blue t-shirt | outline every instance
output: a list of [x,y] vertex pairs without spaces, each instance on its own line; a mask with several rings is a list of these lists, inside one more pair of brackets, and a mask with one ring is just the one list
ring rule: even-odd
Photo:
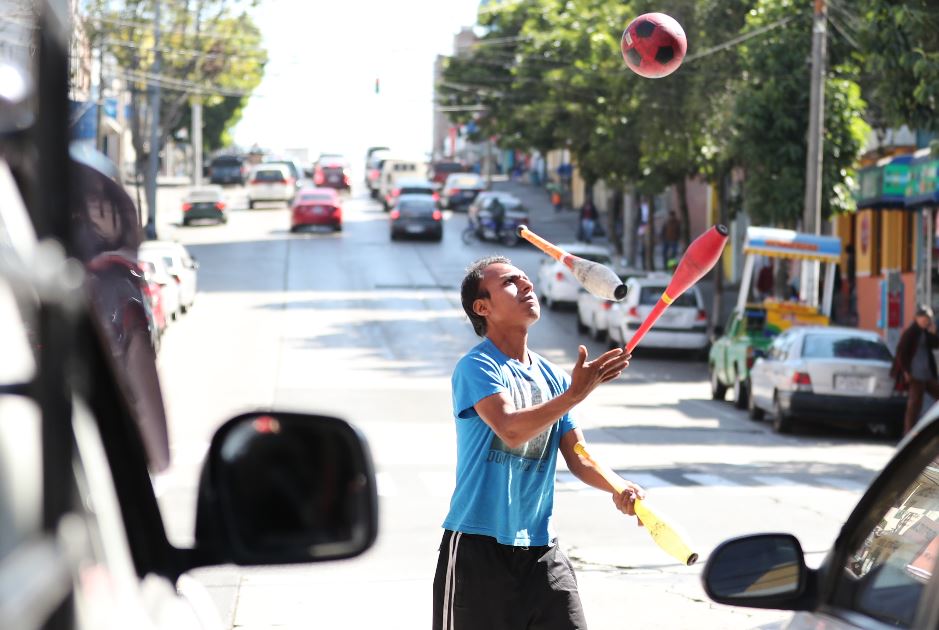
[[552,520],[556,462],[561,436],[576,427],[567,413],[540,435],[511,450],[479,416],[474,407],[477,402],[491,395],[504,392],[514,401],[516,409],[526,408],[546,401],[559,395],[568,388],[570,381],[566,373],[530,350],[531,365],[527,366],[503,354],[489,339],[485,339],[458,362],[452,377],[452,392],[457,439],[457,460],[456,483],[449,512],[443,525],[446,529],[493,537],[501,544],[519,546],[539,546],[549,544],[555,537]]

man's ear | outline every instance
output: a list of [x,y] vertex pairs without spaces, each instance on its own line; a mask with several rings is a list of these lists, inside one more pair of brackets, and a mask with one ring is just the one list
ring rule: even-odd
[[487,301],[481,298],[477,298],[473,304],[473,309],[474,313],[482,317],[488,316],[489,309],[489,305]]

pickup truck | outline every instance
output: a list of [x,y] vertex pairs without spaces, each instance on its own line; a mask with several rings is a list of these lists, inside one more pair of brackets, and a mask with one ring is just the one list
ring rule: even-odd
[[774,337],[780,332],[779,328],[768,324],[766,307],[759,304],[748,304],[742,311],[735,309],[732,313],[726,328],[721,336],[712,344],[708,358],[708,365],[712,399],[724,401],[728,387],[733,389],[735,407],[742,409],[746,407],[749,390],[749,370],[752,366],[758,352],[765,352]]

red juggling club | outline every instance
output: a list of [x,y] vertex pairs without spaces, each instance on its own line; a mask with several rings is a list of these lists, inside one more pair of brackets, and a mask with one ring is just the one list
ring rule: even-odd
[[670,304],[714,267],[722,252],[728,238],[729,232],[727,227],[719,224],[714,226],[693,241],[689,246],[677,266],[669,283],[659,300],[626,345],[626,352],[630,354]]

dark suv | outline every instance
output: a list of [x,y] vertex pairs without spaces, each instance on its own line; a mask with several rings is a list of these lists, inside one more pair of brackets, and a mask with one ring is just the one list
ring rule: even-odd
[[209,178],[211,183],[216,184],[233,184],[244,185],[248,171],[248,167],[244,159],[239,156],[220,156],[213,159],[209,167]]

